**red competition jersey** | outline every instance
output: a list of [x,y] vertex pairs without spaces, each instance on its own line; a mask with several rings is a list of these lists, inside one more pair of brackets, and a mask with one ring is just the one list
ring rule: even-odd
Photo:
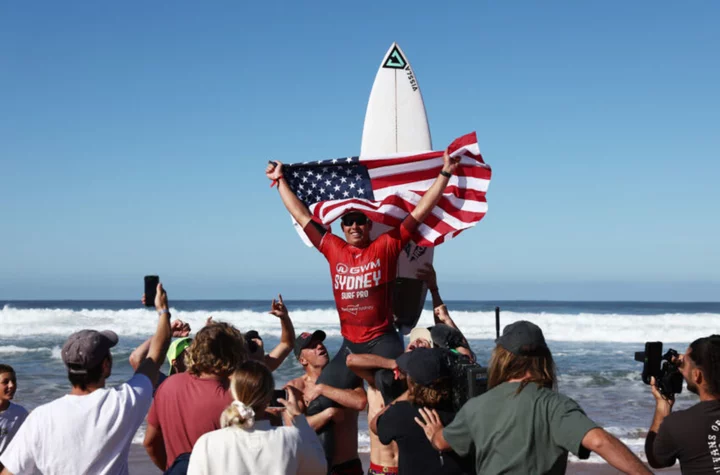
[[387,332],[393,327],[393,313],[392,304],[394,283],[397,272],[397,260],[405,245],[410,241],[412,233],[417,226],[417,222],[409,215],[398,228],[381,235],[366,248],[358,248],[329,232],[321,234],[312,222],[304,229],[311,241],[328,260],[333,286],[334,297],[339,315],[342,336],[353,343],[365,343]]

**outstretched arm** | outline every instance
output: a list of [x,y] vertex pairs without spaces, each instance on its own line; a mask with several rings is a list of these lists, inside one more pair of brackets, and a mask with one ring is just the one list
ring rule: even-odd
[[303,228],[311,221],[312,215],[308,209],[290,188],[283,176],[283,163],[278,161],[267,165],[265,172],[267,177],[274,182],[277,182],[280,195],[284,205],[296,222]]
[[649,474],[651,473],[640,460],[637,456],[632,453],[622,442],[601,428],[594,428],[587,433],[582,440],[582,444],[585,448],[598,454],[611,465],[624,473],[631,474]]
[[433,184],[423,196],[411,213],[413,217],[418,223],[422,223],[441,198],[443,192],[447,186],[451,175],[455,172],[460,162],[460,157],[450,157],[446,150],[443,159],[443,167],[441,172],[438,176]]
[[271,372],[277,369],[292,351],[294,343],[295,337],[294,327],[290,318],[287,308],[284,303],[281,295],[278,295],[278,300],[273,299],[270,313],[280,319],[282,330],[280,343],[268,354],[264,358],[266,366],[270,369]]
[[320,396],[324,396],[345,408],[360,411],[364,410],[367,405],[367,396],[363,387],[351,389],[341,389],[323,384],[317,384],[313,386],[306,386],[306,391],[304,395],[307,401],[311,401]]
[[372,386],[375,387],[375,372],[379,369],[384,369],[393,370],[398,367],[395,360],[376,355],[368,354],[350,354],[346,359],[346,366],[357,375],[366,381]]

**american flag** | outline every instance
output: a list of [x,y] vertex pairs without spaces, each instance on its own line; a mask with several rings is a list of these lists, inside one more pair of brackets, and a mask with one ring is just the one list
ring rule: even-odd
[[[398,227],[406,216],[413,210],[423,195],[431,186],[442,169],[444,151],[433,151],[414,155],[395,155],[379,158],[351,157],[283,165],[284,177],[288,185],[301,201],[309,208],[314,220],[326,226],[350,211],[362,211],[373,221],[382,223],[392,227]],[[486,194],[491,176],[491,168],[482,160],[475,132],[456,139],[447,149],[451,157],[461,156],[461,161],[438,203],[413,236],[413,240],[418,246],[430,247],[441,243],[478,223],[487,212]]]

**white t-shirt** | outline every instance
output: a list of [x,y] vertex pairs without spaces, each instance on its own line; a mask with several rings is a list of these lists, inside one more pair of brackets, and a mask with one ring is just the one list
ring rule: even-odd
[[229,427],[206,433],[198,439],[193,449],[189,464],[187,475],[237,474],[241,473],[271,475],[325,475],[327,471],[324,451],[319,439],[308,423],[305,416],[296,417],[293,427],[272,427],[267,420],[256,421],[254,428],[248,431],[237,427]]
[[66,395],[32,411],[0,459],[7,469],[15,475],[41,473],[46,475],[65,474],[128,474],[128,453],[132,439],[147,413],[152,402],[153,386],[148,377],[137,373],[127,382],[115,388],[98,389],[87,395]]
[[13,438],[19,428],[28,416],[28,411],[21,406],[11,402],[8,408],[0,413],[0,454],[2,454]]

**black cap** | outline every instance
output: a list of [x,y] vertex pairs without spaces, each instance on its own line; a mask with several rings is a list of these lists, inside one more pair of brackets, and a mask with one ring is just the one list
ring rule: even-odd
[[437,324],[430,328],[430,332],[434,346],[447,349],[452,349],[460,347],[469,348],[468,343],[460,331],[445,324]]
[[447,351],[439,348],[417,348],[399,356],[396,361],[398,368],[413,379],[417,383],[424,386],[429,385],[438,380],[452,376],[448,362]]
[[294,348],[294,352],[295,355],[298,360],[303,349],[307,348],[312,340],[324,341],[326,337],[325,331],[317,330],[313,333],[305,332],[303,333],[296,338]]
[[516,355],[531,355],[539,350],[547,350],[548,348],[541,329],[536,325],[527,321],[518,321],[506,326],[501,337],[496,340],[497,344],[507,350]]

